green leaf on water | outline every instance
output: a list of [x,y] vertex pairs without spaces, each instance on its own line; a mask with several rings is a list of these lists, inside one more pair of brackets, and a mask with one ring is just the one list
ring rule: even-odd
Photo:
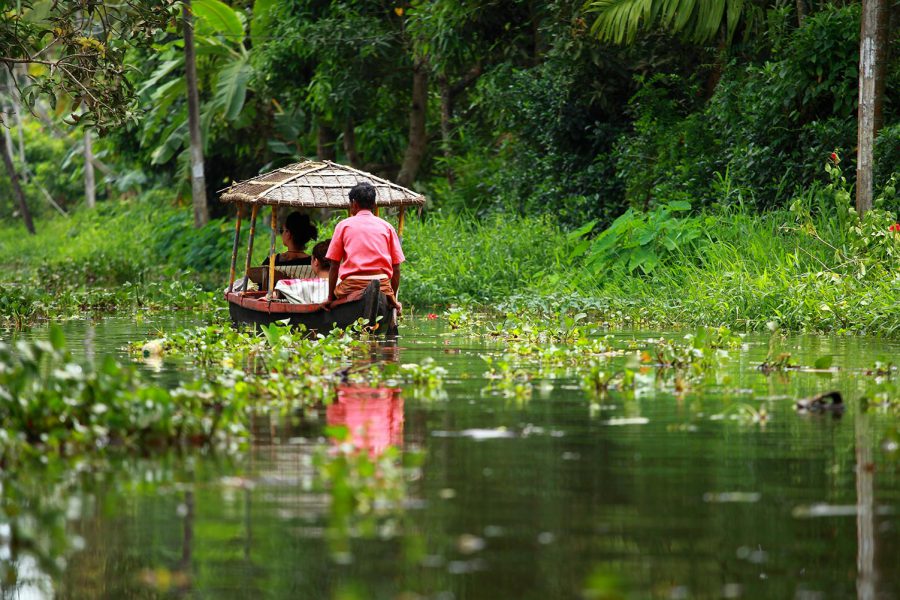
[[65,336],[62,328],[55,324],[51,324],[49,332],[49,337],[52,347],[56,350],[62,350],[65,346]]
[[833,355],[826,355],[819,358],[815,361],[814,366],[817,369],[830,369],[832,365],[833,361]]

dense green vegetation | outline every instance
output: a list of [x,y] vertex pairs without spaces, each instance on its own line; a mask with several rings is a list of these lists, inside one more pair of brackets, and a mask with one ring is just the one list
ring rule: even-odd
[[[501,303],[511,307],[564,308],[576,312],[588,309],[609,324],[682,325],[704,324],[761,331],[772,321],[789,330],[865,333],[892,336],[900,332],[900,313],[896,311],[900,234],[891,231],[893,213],[875,208],[861,220],[850,207],[849,193],[835,168],[833,184],[819,186],[795,200],[791,209],[755,215],[745,208],[711,208],[694,215],[685,203],[669,203],[646,213],[629,211],[599,235],[593,235],[592,224],[567,233],[546,217],[500,217],[484,219],[432,212],[423,220],[409,219],[404,244],[409,263],[401,290],[403,300],[412,305]],[[184,210],[156,207],[150,199],[106,206],[93,213],[80,212],[71,219],[54,219],[37,237],[21,237],[13,227],[0,232],[5,255],[17,257],[11,264],[21,282],[3,284],[2,318],[13,324],[92,312],[215,307],[226,284],[231,227],[225,220],[215,220],[198,233]],[[254,265],[264,258],[267,244],[257,244]],[[54,239],[67,239],[65,246],[54,247]]]
[[[854,192],[860,3],[756,3],[716,17],[696,8],[689,18],[674,20],[663,1],[640,27],[610,21],[604,3],[557,1],[538,6],[516,0],[491,5],[442,1],[390,7],[371,2],[198,2],[193,3],[207,191],[312,154],[349,163],[422,190],[430,200],[421,219],[410,219],[404,242],[409,259],[401,295],[408,304],[512,302],[593,310],[609,323],[724,324],[737,329],[760,329],[773,320],[786,329],[897,334],[897,235],[888,230],[898,219],[900,65],[896,27],[888,42],[882,130],[875,151],[876,208],[861,220],[850,210]],[[20,95],[7,85],[7,104],[22,104],[10,136],[18,169],[34,174],[22,184],[39,229],[37,237],[23,237],[14,203],[0,204],[0,261],[11,274],[1,285],[0,318],[14,324],[90,312],[209,306],[216,298],[198,291],[223,289],[233,221],[225,206],[211,200],[212,222],[198,231],[191,228],[185,64],[177,4],[158,2],[143,6],[122,5],[116,53],[89,59],[133,66],[125,81],[91,81],[115,107],[88,103],[85,119],[110,130],[92,147],[101,177],[96,210],[82,206],[83,132],[51,110],[47,94],[63,97],[68,84],[37,69],[17,74],[20,87],[37,83]],[[39,49],[41,5],[25,3],[17,20],[2,22],[4,36],[20,23],[23,48]],[[264,224],[255,249],[254,265],[266,254],[269,232]],[[155,28],[150,47],[133,42],[139,27]],[[76,12],[53,16],[77,29]],[[9,177],[0,173],[0,192],[11,198]],[[71,215],[59,216],[47,196]],[[79,41],[67,33],[66,52]]]

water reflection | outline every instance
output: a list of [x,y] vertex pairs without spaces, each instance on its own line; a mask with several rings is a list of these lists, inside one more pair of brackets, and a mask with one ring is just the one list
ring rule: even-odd
[[875,514],[874,491],[874,466],[868,418],[862,401],[857,411],[855,421],[856,455],[856,482],[857,504],[856,516],[857,534],[857,596],[859,600],[875,600],[877,588]]
[[359,385],[343,385],[338,388],[336,400],[327,409],[327,424],[333,427],[346,427],[348,434],[348,440],[354,448],[367,451],[372,457],[379,456],[390,446],[402,447],[403,437],[403,403],[399,389],[382,387],[376,388]]
[[[0,565],[15,572],[2,591],[12,596],[110,597],[187,596],[191,597],[522,598],[626,597],[643,598],[898,598],[896,514],[900,478],[895,451],[897,419],[874,408],[866,414],[854,402],[864,393],[848,369],[869,363],[889,346],[860,339],[799,338],[790,350],[811,345],[805,365],[822,353],[834,354],[844,371],[833,373],[760,373],[756,367],[767,352],[763,338],[713,378],[679,384],[673,374],[636,370],[632,384],[593,398],[582,390],[572,370],[534,380],[535,393],[527,402],[479,392],[486,384],[483,353],[505,351],[489,341],[442,337],[404,330],[403,362],[420,364],[434,356],[449,373],[442,398],[418,396],[417,391],[342,385],[330,407],[254,419],[252,446],[237,459],[202,454],[161,456],[100,467],[36,466],[0,477],[4,484],[0,521]],[[843,420],[795,413],[795,401],[837,388],[849,402]],[[101,321],[93,339],[98,360],[123,345]],[[399,348],[374,344],[365,360],[375,363],[399,361]],[[739,418],[738,405],[767,410],[767,421]],[[322,436],[325,423],[347,434],[337,443]],[[184,369],[166,360],[164,370],[175,382]],[[608,372],[621,371],[626,359],[614,358]]]

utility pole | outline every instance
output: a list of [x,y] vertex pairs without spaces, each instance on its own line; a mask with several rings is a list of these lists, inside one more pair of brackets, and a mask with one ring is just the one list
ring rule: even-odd
[[187,89],[188,93],[188,113],[189,121],[192,197],[194,216],[194,224],[196,228],[203,227],[209,220],[206,196],[203,151],[203,144],[200,127],[199,110],[199,98],[197,85],[196,64],[193,32],[193,18],[190,0],[183,0],[183,27]]
[[861,215],[872,208],[873,200],[874,143],[882,122],[882,109],[884,90],[885,61],[888,21],[887,0],[863,0],[862,5],[860,47],[859,85],[857,173],[856,194],[856,210]]

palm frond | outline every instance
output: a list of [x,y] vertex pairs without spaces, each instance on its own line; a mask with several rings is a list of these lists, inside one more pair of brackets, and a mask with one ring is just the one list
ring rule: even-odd
[[698,44],[706,43],[715,39],[723,29],[729,44],[739,24],[743,21],[749,27],[757,15],[751,8],[752,3],[745,0],[592,0],[585,5],[584,10],[588,13],[596,15],[591,31],[601,41],[622,45],[633,43],[639,32],[656,28],[665,30]]
[[586,6],[587,11],[598,15],[592,27],[592,31],[600,40],[617,44],[632,44],[639,31],[650,27],[656,20],[657,16],[655,12],[658,3],[653,0],[595,0]]

